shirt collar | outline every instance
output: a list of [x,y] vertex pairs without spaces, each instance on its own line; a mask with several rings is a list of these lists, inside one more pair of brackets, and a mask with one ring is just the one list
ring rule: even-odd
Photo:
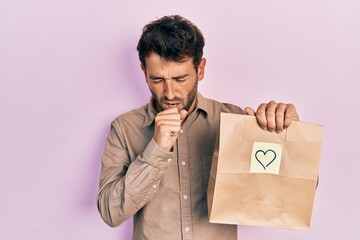
[[[157,110],[155,109],[154,102],[154,98],[151,96],[149,103],[146,106],[146,113],[143,126],[144,127],[150,126],[154,121],[157,114]],[[202,112],[207,116],[209,109],[209,107],[205,98],[198,92],[197,93],[196,107],[194,111],[198,111]]]

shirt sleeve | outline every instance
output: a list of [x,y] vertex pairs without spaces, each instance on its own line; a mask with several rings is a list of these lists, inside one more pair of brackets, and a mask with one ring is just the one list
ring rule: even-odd
[[138,155],[132,162],[130,159],[125,140],[120,131],[119,132],[113,122],[106,144],[102,160],[102,166],[100,180],[100,187],[97,202],[98,209],[103,220],[110,226],[114,227],[119,225],[132,216],[148,202],[150,201],[157,191],[160,182],[173,156],[172,153],[163,149],[157,144],[153,138],[148,144],[142,154]]

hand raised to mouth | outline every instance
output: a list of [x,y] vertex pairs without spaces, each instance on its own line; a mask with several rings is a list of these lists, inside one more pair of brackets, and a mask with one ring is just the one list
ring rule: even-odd
[[178,137],[179,132],[181,128],[181,124],[186,117],[188,112],[186,110],[182,110],[178,111],[179,110],[175,107],[171,108],[165,110],[158,113],[155,119],[155,124],[154,139],[158,145],[164,149],[169,151],[174,145]]

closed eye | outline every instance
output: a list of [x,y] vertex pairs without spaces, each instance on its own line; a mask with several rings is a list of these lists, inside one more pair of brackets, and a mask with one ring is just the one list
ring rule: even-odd
[[162,79],[164,78],[151,76],[149,77],[152,82],[157,83],[161,82],[161,81],[165,79]]
[[173,78],[177,81],[181,81],[179,82],[183,81],[187,80],[187,79],[189,75],[185,74],[187,75],[178,76]]

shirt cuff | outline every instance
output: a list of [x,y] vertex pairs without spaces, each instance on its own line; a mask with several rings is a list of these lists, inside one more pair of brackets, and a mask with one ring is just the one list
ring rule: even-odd
[[157,168],[159,168],[165,164],[171,161],[173,157],[173,153],[166,150],[160,147],[153,138],[152,138],[143,153],[143,157],[144,161]]

